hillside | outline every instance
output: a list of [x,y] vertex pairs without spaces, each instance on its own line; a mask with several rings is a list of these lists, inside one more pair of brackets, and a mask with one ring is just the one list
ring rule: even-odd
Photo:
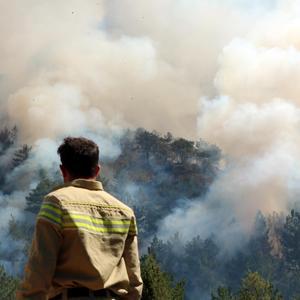
[[[286,216],[280,214],[264,215],[258,211],[251,235],[245,237],[245,243],[229,253],[216,235],[215,228],[210,228],[212,234],[208,237],[200,236],[196,227],[192,238],[187,240],[179,232],[166,238],[158,236],[164,219],[174,210],[187,204],[202,200],[219,173],[219,164],[222,157],[220,149],[201,140],[196,142],[174,137],[170,134],[163,136],[155,132],[149,132],[143,129],[133,131],[127,131],[119,142],[120,154],[112,159],[102,160],[102,180],[106,190],[120,198],[134,208],[138,219],[140,246],[143,254],[147,253],[147,249],[158,261],[161,269],[171,275],[176,282],[185,282],[185,299],[209,299],[214,295],[215,299],[234,299],[227,297],[242,293],[241,280],[250,272],[258,272],[260,275],[250,275],[246,278],[257,279],[261,275],[282,293],[286,300],[300,295],[300,214],[296,209]],[[35,162],[31,146],[19,144],[17,130],[5,128],[0,133],[0,178],[2,217],[2,237],[0,247],[0,261],[8,273],[15,276],[21,276],[33,229],[34,220],[40,206],[42,197],[55,185],[60,182],[60,174],[51,170],[27,167]],[[1,290],[10,281],[14,290],[16,283],[12,278],[4,274],[0,286]],[[170,286],[169,276],[161,275]],[[156,264],[145,257],[144,262]]]

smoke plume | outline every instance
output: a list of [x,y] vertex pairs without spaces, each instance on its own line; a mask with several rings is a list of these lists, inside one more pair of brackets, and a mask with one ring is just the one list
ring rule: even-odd
[[252,24],[252,28],[243,35],[232,39],[220,52],[217,71],[214,80],[216,95],[212,97],[201,97],[199,101],[198,130],[199,136],[211,143],[217,144],[225,153],[226,165],[213,185],[205,199],[181,209],[177,209],[162,223],[169,233],[184,228],[184,236],[190,238],[194,228],[199,228],[199,233],[205,236],[217,231],[223,242],[232,245],[237,243],[236,236],[237,231],[243,233],[250,231],[257,212],[270,213],[274,211],[286,213],[299,199],[300,155],[299,148],[300,111],[299,71],[300,56],[299,39],[299,18],[300,6],[297,1],[278,1],[275,6]]
[[[89,136],[101,145],[102,156],[113,157],[119,154],[118,140],[125,128],[143,127],[190,138],[200,137],[222,148],[226,163],[218,178],[213,184],[206,198],[177,208],[162,223],[160,235],[170,235],[177,231],[188,238],[195,233],[205,235],[219,231],[224,240],[230,232],[233,240],[236,233],[250,230],[256,212],[286,211],[299,195],[299,143],[300,55],[299,22],[300,6],[297,1],[264,0],[260,1],[230,0],[188,0],[118,1],[114,0],[26,1],[1,1],[0,35],[2,40],[0,47],[0,110],[3,123],[18,126],[21,142],[33,145],[33,153],[26,165],[16,169],[10,180],[14,180],[41,163],[48,169],[55,168],[57,159],[53,153],[62,137],[69,134]],[[32,185],[31,181],[24,189]]]
[[[53,138],[70,133],[81,133],[87,130],[97,131],[117,124],[123,127],[144,127],[165,132],[170,131],[179,136],[196,137],[197,102],[201,95],[213,94],[215,88],[211,85],[217,68],[217,58],[224,45],[251,25],[251,19],[243,7],[222,1],[179,1],[175,3],[169,0],[141,1],[87,1],[72,0],[65,3],[56,0],[52,2],[31,0],[25,3],[14,0],[9,2],[1,1],[1,32],[2,42],[0,49],[1,61],[0,65],[1,105],[2,115],[21,129],[21,133],[23,140],[32,142],[41,138]],[[230,18],[230,22],[225,22],[225,18]]]

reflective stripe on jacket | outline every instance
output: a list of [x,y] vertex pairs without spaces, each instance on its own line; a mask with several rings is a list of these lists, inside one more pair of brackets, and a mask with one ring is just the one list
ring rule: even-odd
[[45,197],[38,215],[32,246],[25,271],[24,279],[17,294],[17,299],[45,300],[56,295],[66,288],[79,287],[86,287],[92,290],[109,288],[124,299],[136,300],[141,298],[142,288],[142,281],[140,273],[140,266],[137,242],[137,230],[135,216],[131,209],[111,195],[104,191],[100,182],[82,179],[77,179],[67,185],[52,192]]

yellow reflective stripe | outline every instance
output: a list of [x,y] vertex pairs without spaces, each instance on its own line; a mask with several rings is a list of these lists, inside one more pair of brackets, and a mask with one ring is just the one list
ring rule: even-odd
[[51,221],[61,226],[61,218],[62,212],[60,208],[59,209],[57,205],[47,202],[43,202],[39,213],[38,217],[42,217],[47,220],[50,221]]
[[55,212],[57,214],[61,215],[62,213],[61,209],[60,209],[53,205],[52,204],[44,203],[43,205],[42,203],[41,210],[43,210],[45,208]]
[[49,205],[53,207],[59,208],[60,210],[61,206],[59,204],[48,200],[44,200],[42,203],[42,205],[46,205],[45,204]]
[[40,211],[40,212],[38,216],[38,217],[42,217],[46,218],[46,219],[56,223],[56,224],[61,225],[61,219],[58,217],[57,217],[50,213],[45,211]]
[[106,233],[126,233],[128,232],[128,228],[106,227],[97,227],[86,223],[78,222],[66,222],[68,223],[64,223],[63,226],[65,228],[73,228],[73,229],[77,228],[81,228],[90,230],[95,232]]
[[130,224],[131,220],[113,219],[105,219],[95,218],[91,216],[84,215],[78,214],[66,214],[65,216],[64,214],[64,219],[72,220],[77,223],[76,220],[77,219],[86,220],[90,222],[90,223],[108,225],[123,225],[128,227]]
[[63,229],[83,229],[98,233],[128,233],[131,222],[131,220],[125,219],[108,219],[94,218],[96,217],[81,214],[71,213],[66,213],[63,217]]

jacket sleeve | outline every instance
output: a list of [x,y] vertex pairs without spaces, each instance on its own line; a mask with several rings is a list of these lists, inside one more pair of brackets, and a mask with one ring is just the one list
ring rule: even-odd
[[124,298],[130,300],[137,300],[141,299],[142,294],[143,282],[141,277],[140,264],[139,254],[138,250],[137,233],[135,217],[132,218],[132,219],[128,236],[125,242],[124,255],[123,255],[125,262],[129,279],[129,283],[130,285],[128,293]]
[[29,299],[32,300],[47,300],[47,294],[51,286],[52,278],[55,270],[58,252],[62,241],[62,235],[61,231],[62,221],[62,210],[57,200],[49,198],[44,200],[37,218],[32,244],[27,264],[25,268],[25,272],[23,281],[16,295],[17,300]]

